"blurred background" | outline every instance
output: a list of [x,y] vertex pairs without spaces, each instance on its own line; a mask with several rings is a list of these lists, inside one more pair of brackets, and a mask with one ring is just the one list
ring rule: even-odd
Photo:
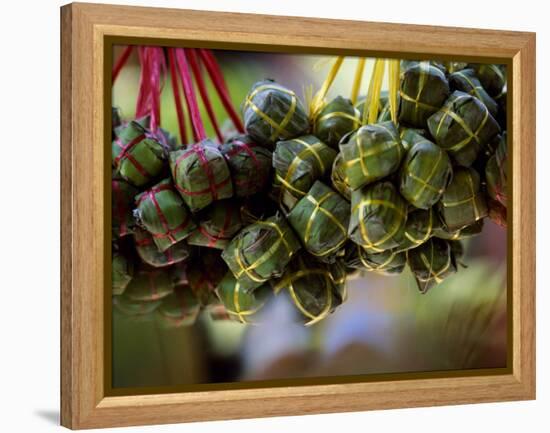
[[[217,320],[207,314],[201,314],[195,324],[189,327],[165,327],[154,314],[137,318],[123,315],[113,308],[112,361],[113,387],[141,387],[349,375],[506,367],[507,358],[506,267],[506,230],[486,219],[482,234],[465,242],[464,268],[424,295],[419,293],[411,273],[407,269],[399,276],[378,275],[372,272],[359,275],[348,281],[348,300],[328,318],[310,327],[295,323],[294,310],[283,294],[273,298],[263,310],[260,325],[247,325],[227,320]],[[223,70],[234,104],[238,109],[253,83],[268,77],[294,90],[304,102],[309,87],[317,91],[330,68],[332,57],[226,51],[217,50],[215,54]],[[120,107],[124,121],[134,117],[139,81],[139,68],[137,57],[134,53],[113,86],[113,106]],[[329,99],[337,95],[349,96],[357,59],[347,58],[328,95]],[[175,110],[169,83],[164,83],[161,104],[161,126],[177,136],[178,130]],[[366,62],[362,95],[366,92],[373,62]],[[217,98],[212,97],[217,118],[224,119],[224,110]],[[123,47],[115,47],[114,60],[119,57]],[[213,135],[211,125],[206,120],[207,133]]]

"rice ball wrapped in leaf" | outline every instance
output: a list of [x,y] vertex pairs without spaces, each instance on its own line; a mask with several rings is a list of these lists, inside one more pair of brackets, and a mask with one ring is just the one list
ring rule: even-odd
[[320,181],[316,181],[306,195],[294,207],[288,216],[288,221],[297,234],[306,250],[316,257],[327,257],[334,254],[342,248],[347,239],[347,229],[350,217],[350,204],[337,193]]
[[135,186],[142,186],[148,183],[161,174],[164,163],[163,147],[155,140],[149,137],[147,131],[135,121],[131,121],[125,126],[118,129],[117,137],[112,143],[112,154],[113,164],[122,177]]
[[135,273],[134,277],[128,285],[124,293],[130,300],[137,301],[153,301],[161,299],[173,292],[174,287],[174,283],[169,273],[162,270],[150,269],[142,268]]
[[289,296],[290,300],[307,327],[319,322],[325,318],[343,303],[343,295],[335,283],[329,265],[319,262],[305,252],[296,255],[290,263],[281,279],[275,282],[274,290],[276,294],[286,292]]
[[160,320],[166,327],[175,328],[189,326],[193,325],[196,321],[201,309],[201,305],[193,293],[189,286],[179,286],[170,294],[163,298],[161,303],[156,312]]
[[498,110],[498,106],[494,99],[488,94],[477,77],[474,70],[470,68],[451,73],[448,78],[450,87],[453,91],[458,90],[476,97],[485,105],[493,117],[496,117]]
[[187,270],[188,283],[195,296],[203,306],[219,302],[215,290],[218,285],[226,273],[228,269],[225,263],[222,259],[218,250],[206,248],[199,248],[193,259],[188,265]]
[[406,264],[406,254],[403,252],[398,252],[394,250],[389,250],[379,253],[368,253],[364,248],[359,245],[353,243],[348,246],[346,253],[346,266],[355,269],[371,271],[387,275],[398,274],[402,272]]
[[450,94],[448,82],[444,72],[438,67],[427,61],[420,62],[407,62],[402,65],[402,71],[400,90],[400,104],[398,118],[401,123],[425,129],[428,118],[433,114],[438,111]]
[[273,188],[273,195],[282,210],[287,213],[292,209],[299,199],[305,196],[315,181],[328,173],[336,156],[336,151],[328,146],[311,134],[297,138],[278,142],[273,155],[273,165],[276,173]]
[[340,144],[340,148],[342,156],[346,183],[354,190],[390,175],[398,169],[404,153],[398,131],[393,122],[385,122],[363,126],[343,139]]
[[501,65],[491,64],[483,64],[478,63],[474,64],[469,64],[468,67],[473,69],[481,84],[490,96],[495,97],[501,93],[506,83],[506,78],[505,67]]
[[450,231],[445,227],[441,225],[434,230],[433,235],[438,238],[452,241],[466,239],[477,235],[481,233],[484,225],[484,219],[480,219],[472,224],[457,230]]
[[186,204],[192,212],[196,212],[204,208],[214,201],[232,197],[233,189],[230,172],[225,159],[216,145],[209,138],[185,148],[171,153],[169,157],[171,171],[175,186]]
[[266,283],[251,292],[243,290],[240,284],[235,278],[230,270],[221,281],[216,290],[218,297],[224,305],[226,311],[231,318],[242,323],[257,323],[258,319],[259,313],[268,301],[273,292],[269,283]]
[[354,242],[362,246],[370,253],[377,253],[398,247],[403,236],[407,219],[407,203],[399,194],[393,184],[387,181],[382,181],[372,185],[368,185],[352,193],[350,224],[348,230],[348,236]]
[[112,301],[113,307],[119,312],[124,315],[139,318],[149,318],[154,311],[160,306],[162,300],[144,301],[137,301],[132,299],[125,294],[117,296],[113,296]]
[[344,169],[344,162],[341,153],[338,153],[333,163],[331,174],[332,185],[336,191],[347,200],[350,201],[351,197],[352,190],[346,181]]
[[428,120],[428,125],[430,132],[439,146],[448,151],[456,163],[462,166],[468,167],[474,162],[483,146],[500,131],[499,125],[482,102],[475,97],[456,90],[445,103],[442,109],[431,116]]
[[333,148],[338,149],[338,144],[342,137],[348,133],[358,128],[360,124],[359,112],[353,105],[350,100],[341,96],[338,96],[331,101],[320,111],[315,120],[313,132],[316,137]]
[[221,146],[220,150],[226,159],[232,178],[234,194],[237,197],[248,197],[258,193],[264,189],[268,183],[270,177],[272,161],[272,152],[258,144],[248,136],[244,135],[240,135],[233,138]]
[[111,181],[112,191],[111,197],[112,201],[112,231],[114,237],[123,237],[133,233],[135,226],[135,221],[132,213],[134,201],[134,197],[138,194],[138,190],[126,181],[119,179],[114,179]]
[[187,239],[188,244],[211,248],[224,249],[236,233],[241,229],[242,225],[241,217],[238,204],[230,200],[223,200],[214,203],[209,207],[203,211],[197,228],[191,233]]
[[134,271],[134,267],[132,261],[128,259],[125,255],[115,251],[112,255],[112,295],[120,295],[123,293],[133,277]]
[[452,171],[451,162],[445,150],[426,139],[424,139],[415,143],[407,153],[400,169],[400,184],[399,189],[402,196],[411,204],[415,207],[421,209],[428,209],[439,201],[446,187],[449,183],[452,177]]
[[146,191],[136,197],[137,209],[133,212],[148,232],[152,234],[154,242],[160,251],[163,252],[189,235],[196,226],[192,220],[189,212],[183,203],[179,194],[175,191],[169,179],[163,181]]
[[456,260],[450,242],[439,238],[433,237],[424,244],[414,249],[407,251],[407,262],[416,280],[419,291],[424,294],[431,288],[436,285],[441,283],[446,278],[457,272]]
[[137,228],[134,234],[134,241],[136,250],[141,260],[145,263],[153,267],[166,267],[187,260],[191,254],[191,249],[185,241],[180,241],[161,252],[157,246],[152,235],[148,232],[140,228]]
[[264,145],[269,147],[279,140],[285,140],[300,136],[307,132],[309,125],[308,117],[302,104],[294,92],[271,80],[265,80],[255,83],[244,101],[242,109],[245,129],[250,136]]
[[438,205],[441,216],[446,228],[450,231],[454,231],[470,225],[487,216],[487,206],[485,198],[480,189],[480,178],[478,173],[472,168],[461,168],[455,167],[453,178],[442,197]]
[[244,228],[229,244],[223,251],[222,256],[235,277],[239,282],[243,290],[251,291],[272,278],[281,276],[286,266],[296,252],[300,249],[301,245],[283,216],[277,214],[269,218],[254,223]]
[[434,235],[442,226],[441,222],[433,208],[430,208],[426,210],[418,209],[408,213],[407,220],[402,239],[400,240],[399,245],[394,251],[405,251],[416,247],[424,243]]
[[501,138],[494,154],[489,159],[485,168],[485,174],[487,186],[487,192],[492,199],[497,201],[506,207],[507,205],[507,141],[506,134],[502,134]]

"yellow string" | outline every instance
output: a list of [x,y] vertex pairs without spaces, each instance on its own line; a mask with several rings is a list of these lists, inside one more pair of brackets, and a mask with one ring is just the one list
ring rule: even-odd
[[366,59],[364,58],[359,58],[358,61],[354,79],[351,94],[351,101],[354,106],[356,104],[360,89],[364,70]]
[[326,96],[343,62],[344,58],[343,56],[338,56],[335,61],[320,89],[315,95],[312,100],[310,104],[310,119],[315,119],[323,107]]
[[[384,74],[385,64],[385,59],[376,59],[375,61],[373,73],[371,77],[363,111],[362,124],[366,124],[367,122],[370,124],[375,123],[378,116],[380,101],[379,102],[382,82]],[[368,112],[366,111],[368,106]]]
[[400,62],[397,58],[392,60],[388,60],[389,66],[389,100],[391,119],[396,125],[397,123],[398,96],[400,81],[399,77],[400,73]]

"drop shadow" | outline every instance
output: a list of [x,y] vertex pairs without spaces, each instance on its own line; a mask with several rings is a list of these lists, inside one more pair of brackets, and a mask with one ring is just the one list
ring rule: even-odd
[[60,420],[59,422],[60,415],[58,410],[48,409],[40,409],[35,411],[35,415],[36,415],[41,418],[50,423],[50,424],[59,425]]

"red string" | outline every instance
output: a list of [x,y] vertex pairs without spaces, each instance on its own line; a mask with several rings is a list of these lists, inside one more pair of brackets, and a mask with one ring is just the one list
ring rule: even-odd
[[176,110],[179,129],[181,142],[183,144],[187,144],[187,137],[185,125],[185,121],[182,104],[181,97],[179,90],[178,82],[178,78],[176,70],[176,63],[174,55],[173,49],[168,49],[169,64],[172,88],[173,93],[174,97]]
[[166,64],[164,54],[162,48],[158,47],[139,47],[138,52],[141,68],[138,96],[136,106],[136,117],[140,117],[150,115],[150,129],[155,133],[160,125],[160,109],[161,77],[165,74],[166,68]]
[[113,69],[112,74],[112,83],[114,86],[114,84],[120,73],[123,67],[124,67],[128,60],[130,56],[133,49],[133,46],[129,45],[124,50],[122,54],[118,60],[117,61]]
[[151,177],[149,173],[133,155],[129,153],[132,148],[146,138],[145,134],[141,134],[133,139],[129,143],[125,144],[121,142],[120,138],[117,138],[115,142],[120,149],[121,147],[121,151],[114,160],[115,166],[118,167],[122,159],[128,159],[133,165],[140,174],[147,179],[147,178]]
[[223,77],[223,74],[213,55],[205,49],[199,49],[199,55],[206,69],[226,111],[232,120],[236,128],[240,133],[244,133],[244,129],[240,117],[236,112],[231,102],[228,90]]
[[200,67],[198,61],[195,50],[191,49],[188,52],[188,57],[191,68],[197,84],[198,90],[211,122],[214,129],[219,142],[223,144],[223,137],[219,128],[217,120],[206,89],[204,81],[202,77],[202,72]]

